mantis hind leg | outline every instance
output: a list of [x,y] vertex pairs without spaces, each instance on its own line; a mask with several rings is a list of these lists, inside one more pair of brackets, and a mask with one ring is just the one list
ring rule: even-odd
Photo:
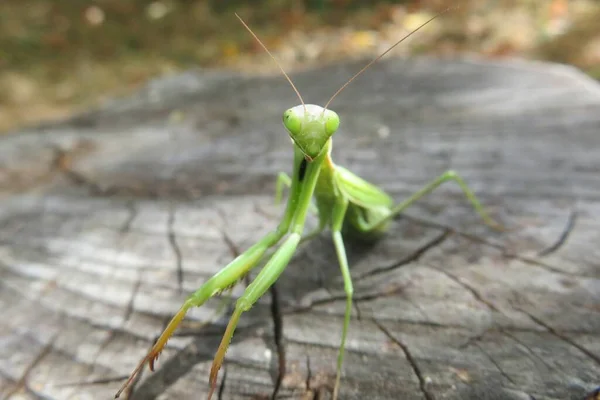
[[335,206],[332,215],[332,234],[335,247],[340,267],[344,282],[344,288],[346,295],[346,301],[345,312],[340,345],[338,353],[336,376],[333,393],[333,400],[336,400],[338,395],[345,349],[345,343],[351,317],[353,290],[353,285],[348,265],[344,242],[341,232],[346,211],[348,207],[348,200],[342,197]]
[[360,230],[367,232],[375,229],[387,221],[388,221],[403,211],[418,200],[431,192],[442,184],[448,181],[452,181],[456,182],[463,192],[472,206],[486,224],[494,229],[500,230],[504,230],[503,226],[496,222],[484,209],[479,200],[463,179],[454,170],[448,170],[434,180],[402,202],[392,208],[388,215],[377,220],[368,222],[362,221],[360,224]]

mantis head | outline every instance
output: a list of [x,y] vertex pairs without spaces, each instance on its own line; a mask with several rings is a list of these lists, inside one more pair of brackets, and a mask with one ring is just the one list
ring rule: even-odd
[[340,122],[339,116],[334,111],[326,109],[317,105],[308,104],[296,106],[287,110],[283,114],[283,124],[289,134],[292,141],[304,154],[309,161],[314,159],[321,153],[330,137],[336,132],[339,126]]
[[297,95],[302,104],[286,110],[283,115],[283,123],[293,142],[304,154],[307,160],[311,161],[321,154],[331,136],[337,131],[340,123],[339,117],[335,112],[327,109],[331,102],[355,79],[376,62],[406,39],[438,17],[456,7],[455,5],[435,15],[399,40],[382,53],[367,64],[340,87],[323,107],[317,105],[305,104],[299,92],[290,78],[281,65],[239,15],[235,14],[243,25],[272,59],[278,67]]

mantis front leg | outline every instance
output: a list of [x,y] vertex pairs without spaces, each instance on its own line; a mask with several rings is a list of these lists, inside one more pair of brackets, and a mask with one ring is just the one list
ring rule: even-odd
[[283,242],[251,284],[247,288],[244,293],[238,300],[214,359],[211,368],[209,380],[210,388],[208,398],[210,400],[216,387],[218,372],[222,364],[236,327],[243,312],[248,311],[269,288],[279,277],[288,264],[296,249],[301,239],[301,234],[294,232]]
[[259,263],[267,250],[278,242],[284,235],[287,228],[286,223],[277,230],[266,235],[258,242],[236,258],[229,264],[206,282],[194,293],[190,295],[177,313],[171,320],[150,351],[140,362],[127,380],[116,394],[114,398],[118,398],[124,389],[130,384],[141,369],[148,362],[150,369],[154,371],[154,362],[157,358],[171,336],[184,318],[189,309],[193,307],[198,307],[204,304],[207,300],[229,287],[233,285]]
[[224,268],[215,274],[188,298],[164,330],[150,351],[140,362],[116,394],[115,399],[128,387],[144,365],[148,363],[151,370],[154,370],[154,362],[187,313],[190,308],[201,306],[210,298],[233,285],[259,263],[264,257],[267,251],[281,240],[288,232],[298,208],[297,202],[302,188],[297,182],[293,182],[291,186],[290,195],[282,221],[275,230],[262,237],[259,241],[237,257]]
[[[292,179],[288,174],[284,172],[280,172],[277,177],[275,193],[275,197],[274,201],[276,205],[280,205],[283,195],[283,191],[284,187],[291,187],[292,183]],[[309,210],[313,213],[318,215],[318,209],[312,201],[309,206]]]
[[288,203],[285,220],[290,221],[284,226],[290,227],[288,236],[271,257],[256,277],[238,300],[223,337],[212,363],[209,379],[209,389],[208,400],[210,400],[216,388],[218,372],[222,364],[236,327],[243,312],[248,311],[279,277],[286,267],[296,250],[302,239],[302,235],[306,218],[324,157],[320,156],[309,164],[301,151],[296,151],[296,165],[300,166],[296,171],[304,170],[296,173],[298,178],[292,181],[291,189],[292,193]]

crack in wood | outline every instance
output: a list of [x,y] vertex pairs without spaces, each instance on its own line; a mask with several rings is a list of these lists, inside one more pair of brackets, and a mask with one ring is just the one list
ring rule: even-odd
[[283,320],[276,282],[270,287],[271,303],[271,315],[273,322],[273,335],[278,357],[278,371],[273,391],[271,396],[271,400],[275,400],[286,372],[286,364],[285,347],[283,343]]
[[92,195],[107,196],[113,194],[112,188],[103,188],[91,180],[81,173],[71,168],[71,158],[70,151],[67,151],[57,146],[53,146],[52,149],[55,154],[51,165],[51,169],[61,172],[68,180],[76,186],[80,186],[86,188]]
[[53,386],[57,387],[61,387],[82,386],[87,386],[105,384],[113,383],[117,382],[121,383],[129,377],[126,375],[122,375],[120,376],[108,377],[88,379],[79,381],[58,383]]
[[568,238],[574,229],[578,215],[576,210],[572,210],[569,215],[566,226],[565,227],[556,241],[548,247],[538,252],[538,256],[542,257],[553,253],[559,250],[566,242]]
[[353,279],[362,279],[383,273],[392,271],[410,263],[417,261],[430,250],[440,245],[451,235],[453,231],[447,228],[442,231],[442,233],[432,239],[422,246],[416,249],[410,254],[397,262],[387,266],[378,267],[364,273]]
[[487,246],[496,249],[502,253],[503,257],[520,261],[526,264],[537,266],[551,272],[571,277],[592,278],[598,278],[593,275],[573,274],[555,267],[540,260],[515,253],[505,246],[500,244],[491,242],[481,237],[475,235],[460,231],[446,225],[421,219],[413,216],[403,215],[403,217],[420,223],[425,226],[441,229],[448,229],[453,233],[467,240]]
[[405,344],[385,328],[377,319],[373,318],[372,321],[387,338],[400,347],[404,354],[413,371],[417,377],[419,384],[420,389],[426,400],[435,400],[435,396],[427,390],[427,383],[425,378],[423,375],[421,370],[412,354],[409,350],[406,344]]
[[221,382],[218,389],[217,395],[217,399],[219,400],[223,400],[224,391],[226,386],[227,372],[227,367],[223,365],[223,372]]
[[556,370],[554,366],[546,362],[544,358],[539,356],[532,348],[510,332],[503,329],[499,331],[514,341],[524,348],[526,352],[530,357],[529,357],[535,364],[539,364],[534,360],[536,360],[543,364],[548,371]]
[[125,234],[130,232],[133,221],[134,221],[138,214],[138,209],[137,209],[135,201],[131,200],[129,200],[126,204],[126,208],[128,212],[128,214],[127,218],[119,230],[120,233],[124,235]]
[[459,278],[449,272],[443,268],[432,266],[433,269],[440,273],[441,273],[457,284],[465,289],[480,303],[485,305],[488,309],[501,314],[504,315],[502,311],[492,303],[485,299],[483,295],[478,292],[478,290],[473,287]]
[[[42,395],[36,391],[25,382],[22,387],[18,391],[23,391],[29,396],[33,399],[38,400],[53,400],[55,399],[48,396]],[[3,369],[0,369],[0,375],[5,381],[9,383],[15,384],[19,381],[3,371]],[[3,396],[0,399],[5,400],[9,400],[9,397]],[[0,396],[4,394],[0,391]]]
[[50,354],[57,339],[61,332],[60,331],[53,335],[53,336],[37,355],[25,368],[22,374],[16,381],[12,389],[7,392],[5,399],[7,400],[17,393],[23,389],[28,390],[27,380],[30,374],[36,366],[37,366]]
[[313,387],[313,378],[314,378],[310,361],[310,356],[308,353],[306,356],[306,366],[307,374],[304,383],[304,388],[305,392],[301,399],[306,400],[320,400],[323,392],[325,390],[331,393],[333,392],[333,388],[326,383],[317,381],[316,387]]
[[[290,315],[313,311],[314,307],[322,305],[326,305],[340,301],[346,301],[346,294],[334,294],[326,288],[322,288],[327,291],[330,296],[325,298],[312,300],[309,304],[298,306],[292,306],[285,310],[284,315]],[[357,303],[365,301],[370,301],[395,295],[404,290],[405,286],[400,286],[393,290],[385,289],[379,292],[354,295],[352,299],[353,301],[353,305],[357,314],[360,314],[360,310],[357,310]]]
[[478,334],[470,337],[463,343],[457,346],[457,348],[462,350],[467,348],[471,345],[473,344],[477,345],[479,341],[483,340],[486,334],[491,333],[489,332],[499,331],[499,329],[487,328]]
[[183,263],[181,250],[178,244],[174,230],[175,216],[175,212],[174,207],[170,206],[169,209],[167,226],[168,232],[168,240],[175,257],[176,265],[175,263],[177,278],[177,284],[179,292],[182,294],[183,290],[184,272],[182,264]]
[[528,316],[534,322],[538,325],[546,329],[550,333],[554,336],[558,338],[579,350],[582,353],[594,361],[596,365],[600,366],[600,357],[596,355],[592,352],[574,341],[563,333],[555,329],[541,319],[521,308],[514,306],[517,310],[522,312]]
[[103,339],[94,356],[89,368],[93,371],[93,366],[97,364],[97,361],[102,352],[104,351],[114,338],[115,334],[113,330],[108,330],[107,333],[107,337]]
[[136,281],[134,285],[125,311],[122,325],[125,325],[129,320],[134,311],[134,303],[138,293],[141,286],[142,279],[140,274],[139,273]]
[[[305,389],[308,394],[312,393],[311,384],[312,374],[310,360],[310,356],[308,353],[306,356],[306,363],[307,375],[305,381]],[[314,395],[312,400],[316,400]]]
[[480,344],[477,344],[477,346],[482,353],[487,357],[498,370],[502,376],[512,384],[517,386],[517,383],[509,376],[492,356],[486,351],[484,349]]

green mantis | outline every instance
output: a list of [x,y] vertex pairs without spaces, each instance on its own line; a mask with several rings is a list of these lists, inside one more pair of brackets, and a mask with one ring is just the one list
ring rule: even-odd
[[[235,284],[252,269],[268,258],[262,269],[237,301],[235,307],[213,361],[210,373],[208,400],[212,398],[217,382],[217,376],[239,320],[275,282],[283,272],[300,244],[322,233],[326,227],[330,228],[343,279],[346,296],[345,313],[338,355],[333,400],[338,398],[346,338],[351,318],[353,286],[346,256],[343,233],[350,232],[365,236],[384,233],[391,219],[446,181],[453,181],[458,184],[475,210],[487,224],[495,228],[500,228],[484,210],[478,199],[459,175],[453,171],[447,171],[402,202],[395,206],[391,197],[382,190],[333,162],[331,157],[332,137],[340,126],[340,117],[328,107],[332,100],[351,82],[371,65],[411,35],[442,14],[438,14],[400,40],[358,72],[331,97],[324,107],[305,103],[290,78],[279,64],[277,64],[302,103],[283,112],[283,123],[292,141],[294,153],[292,175],[280,173],[277,181],[276,200],[280,199],[285,186],[289,187],[289,195],[283,216],[278,226],[209,279],[195,293],[191,294],[170,322],[145,358],[141,361],[115,397],[119,396],[147,362],[153,371],[154,362],[190,308],[201,306],[209,299]],[[319,223],[317,228],[308,233],[303,232],[306,219],[315,199]],[[238,15],[242,23],[269,55],[273,56]]]

